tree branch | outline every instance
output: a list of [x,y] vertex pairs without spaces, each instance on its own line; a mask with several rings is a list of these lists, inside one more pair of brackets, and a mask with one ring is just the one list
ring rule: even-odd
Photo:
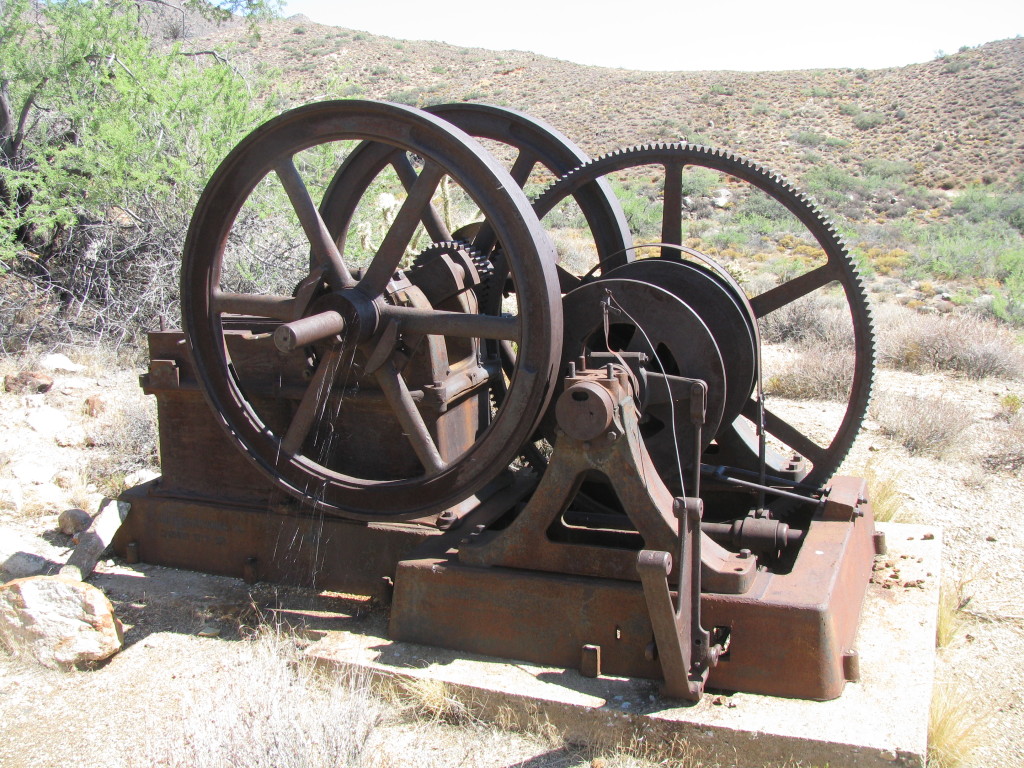
[[225,57],[214,50],[208,50],[204,51],[178,51],[179,55],[188,57],[211,56],[215,58],[218,62],[230,68],[235,75],[242,81],[245,86],[250,97],[252,97],[252,89],[247,79],[230,60]]

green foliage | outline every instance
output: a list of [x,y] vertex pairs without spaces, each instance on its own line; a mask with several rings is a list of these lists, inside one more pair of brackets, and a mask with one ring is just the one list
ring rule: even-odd
[[951,57],[947,58],[943,67],[943,72],[947,74],[953,74],[958,73],[970,67],[972,63],[969,59],[962,57]]
[[853,122],[855,127],[861,130],[868,130],[878,126],[886,122],[885,116],[877,112],[865,113],[862,112],[856,115]]
[[729,96],[734,95],[734,87],[723,84],[713,84],[710,89],[710,93],[713,95],[725,95]]
[[1006,193],[991,192],[980,186],[971,186],[956,198],[952,205],[954,211],[961,214],[970,221],[976,223],[990,219],[1002,219],[1024,235],[1024,192]]
[[[143,11],[134,4],[111,2],[52,2],[33,6],[26,0],[13,0],[0,10],[0,184],[0,263],[57,291],[70,311],[94,315],[106,326],[117,324],[120,337],[133,333],[128,326],[152,315],[174,312],[170,276],[162,276],[159,292],[142,294],[153,286],[155,263],[176,262],[188,215],[213,165],[265,114],[254,106],[246,83],[231,65],[216,55],[186,55],[179,47],[158,54],[142,31]],[[226,5],[210,5],[206,10],[215,15]]]
[[803,130],[789,135],[790,140],[801,145],[811,147],[816,147],[822,144],[826,140],[823,135],[813,131],[807,130]]

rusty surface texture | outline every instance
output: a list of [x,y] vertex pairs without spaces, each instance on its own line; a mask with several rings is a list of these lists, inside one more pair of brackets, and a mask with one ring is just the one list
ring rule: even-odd
[[[726,152],[682,144],[638,147],[591,160],[557,130],[520,112],[482,105],[442,105],[426,111],[361,100],[300,106],[255,130],[222,162],[199,201],[187,239],[182,274],[183,331],[152,332],[144,389],[158,400],[162,477],[124,494],[133,507],[114,544],[121,555],[139,561],[368,595],[391,604],[390,632],[397,639],[581,670],[584,674],[661,678],[664,696],[697,701],[707,687],[815,699],[835,698],[859,671],[854,639],[877,542],[863,479],[830,477],[847,454],[866,411],[873,377],[873,333],[864,286],[836,232],[806,198],[775,174]],[[854,366],[846,414],[833,432],[787,423],[762,395],[759,320],[829,285],[838,285],[849,312]],[[686,244],[684,173],[691,166],[712,170],[787,209],[822,253],[820,266],[751,297],[717,261]],[[238,278],[231,258],[246,233],[247,212],[276,200],[291,229],[281,253],[259,253],[264,267],[295,261],[270,290]],[[619,174],[642,175],[662,210],[658,240],[644,243],[630,228],[610,183]],[[580,222],[590,263],[559,253],[544,227],[567,215]],[[387,187],[395,204],[376,240],[359,223]],[[338,158],[337,167],[315,180],[302,152]],[[556,178],[532,203],[523,188]],[[456,221],[453,198],[473,214]]]

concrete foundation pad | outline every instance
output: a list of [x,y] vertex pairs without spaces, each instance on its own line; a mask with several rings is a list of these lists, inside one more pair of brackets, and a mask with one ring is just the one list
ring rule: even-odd
[[799,765],[861,768],[898,765],[923,766],[926,751],[928,714],[933,684],[936,621],[940,578],[941,534],[936,528],[916,525],[877,524],[886,535],[889,553],[876,559],[875,573],[866,598],[857,642],[861,680],[847,685],[841,698],[826,702],[772,698],[758,695],[709,691],[697,705],[682,706],[676,701],[659,699],[657,681],[604,677],[586,679],[573,670],[545,667],[390,641],[380,633],[329,631],[306,650],[318,663],[352,668],[412,691],[443,688],[477,717],[519,727],[555,729],[570,741],[612,746],[654,740],[682,740],[701,763],[759,767],[790,761]]

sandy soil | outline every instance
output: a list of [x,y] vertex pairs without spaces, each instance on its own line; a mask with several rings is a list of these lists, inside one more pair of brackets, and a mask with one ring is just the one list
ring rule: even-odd
[[[953,641],[935,655],[937,678],[954,685],[958,696],[972,702],[983,732],[973,765],[1024,765],[1024,630],[1024,566],[1019,555],[1024,547],[1024,479],[1011,469],[986,470],[986,457],[999,452],[1004,427],[995,417],[1001,395],[1024,390],[1021,381],[981,381],[880,371],[876,392],[951,399],[972,415],[972,425],[952,455],[942,460],[910,456],[870,419],[841,472],[855,475],[870,466],[876,476],[895,478],[903,500],[897,519],[941,525],[944,530],[944,579],[969,598]],[[113,560],[101,563],[92,581],[106,590],[127,628],[126,649],[103,668],[89,672],[55,673],[0,655],[0,722],[5,723],[0,748],[0,765],[19,766],[140,764],[132,756],[140,717],[151,723],[180,704],[180,690],[237,651],[238,625],[254,622],[259,607],[270,609],[278,598],[270,586],[253,591],[240,582],[144,565],[131,570]],[[89,486],[86,475],[100,453],[112,447],[102,436],[125,422],[125,413],[153,407],[138,392],[135,373],[93,363],[83,373],[54,373],[55,387],[45,395],[0,393],[0,536],[0,541],[60,564],[70,552],[71,540],[56,531],[56,514],[73,503],[97,505],[101,489]],[[597,758],[538,737],[511,734],[479,726],[454,726],[399,718],[386,723],[393,746],[415,741],[426,765],[622,765],[615,756]],[[795,422],[819,425],[824,434],[840,420],[843,409],[832,403],[805,401],[778,405]],[[401,748],[379,748],[380,765],[404,765]],[[63,415],[56,430],[32,416],[51,408]],[[98,394],[107,406],[97,417],[88,415],[83,403]],[[6,360],[4,374],[17,364]]]

